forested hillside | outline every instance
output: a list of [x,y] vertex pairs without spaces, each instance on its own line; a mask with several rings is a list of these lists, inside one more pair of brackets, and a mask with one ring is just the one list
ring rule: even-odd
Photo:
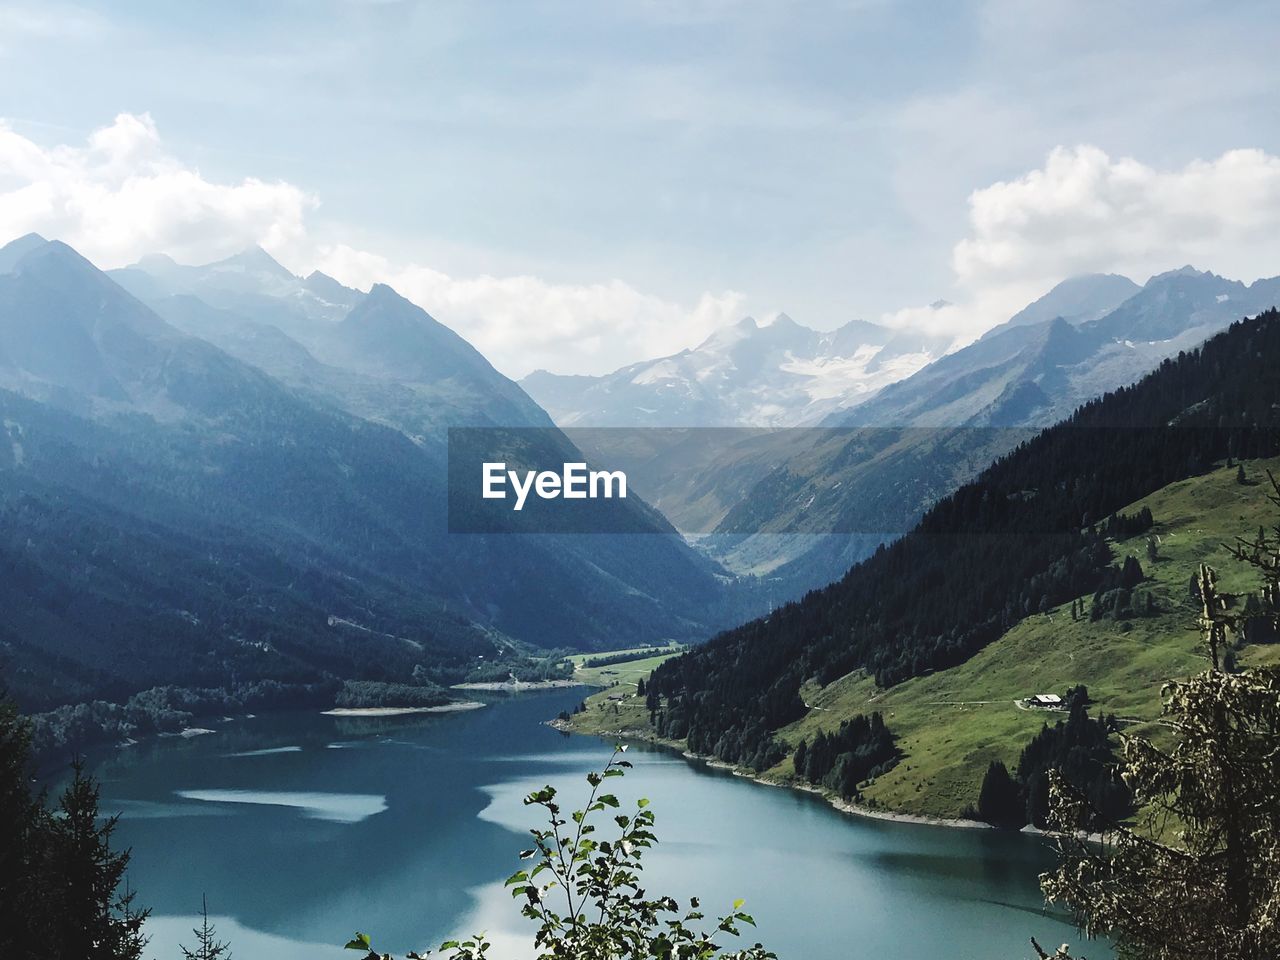
[[853,569],[840,581],[660,666],[648,688],[659,705],[654,721],[662,736],[687,739],[691,749],[764,768],[782,759],[774,731],[804,715],[801,685],[811,679],[825,685],[855,670],[867,670],[882,687],[964,662],[1028,615],[1122,582],[1134,573],[1113,561],[1103,524],[1116,511],[1158,488],[1204,471],[1217,459],[1271,456],[1280,448],[1280,368],[1280,315],[1271,311],[1238,323],[1198,349],[1166,361],[1143,381],[1094,401],[1003,458],[931,510],[913,532]]
[[[219,308],[183,301],[213,329],[221,323],[256,344],[243,358],[175,327],[66,245],[31,236],[4,247],[0,263],[0,661],[13,696],[29,712],[90,699],[121,701],[150,687],[176,685],[251,700],[283,683],[308,696],[350,680],[449,684],[507,659],[522,663],[534,647],[591,649],[702,636],[724,597],[722,578],[637,497],[592,504],[597,511],[625,514],[645,536],[560,538],[540,535],[450,536],[448,522],[446,429],[452,425],[529,428],[525,443],[556,463],[580,457],[535,404],[458,336],[386,287],[342,294],[312,310],[302,282],[260,251],[208,268],[197,293],[223,292]],[[352,370],[320,362],[276,322],[349,359]],[[228,313],[232,307],[255,311],[256,320]]]

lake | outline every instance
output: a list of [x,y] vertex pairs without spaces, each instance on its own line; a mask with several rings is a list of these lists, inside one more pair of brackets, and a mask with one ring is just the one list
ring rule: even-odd
[[[234,719],[204,737],[158,739],[115,751],[97,760],[105,812],[122,812],[117,841],[134,849],[130,881],[151,911],[149,956],[178,959],[205,894],[222,937],[230,940],[237,960],[321,960],[355,956],[339,948],[356,929],[372,933],[376,947],[399,954],[473,931],[488,931],[498,960],[527,955],[530,927],[501,883],[517,866],[537,812],[522,805],[523,796],[549,782],[559,788],[567,810],[579,806],[587,788],[582,776],[607,761],[611,746],[594,738],[565,736],[541,723],[581,699],[582,690],[558,690],[490,700],[486,708],[463,713],[385,718],[344,718],[294,713]],[[649,891],[701,897],[709,914],[742,897],[759,923],[757,937],[786,960],[1027,958],[1031,935],[1047,946],[1080,939],[1072,928],[1043,911],[1035,877],[1053,862],[1042,838],[878,821],[842,815],[813,796],[754,783],[658,749],[632,748],[627,755],[636,768],[614,786],[626,806],[642,795],[652,800],[660,843],[646,858]],[[1089,944],[1088,956],[1107,957],[1100,944]]]

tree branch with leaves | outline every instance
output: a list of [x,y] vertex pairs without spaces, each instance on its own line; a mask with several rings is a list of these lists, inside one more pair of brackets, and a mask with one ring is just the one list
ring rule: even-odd
[[[650,896],[643,885],[642,855],[658,842],[654,829],[655,817],[647,799],[639,799],[633,813],[624,813],[618,797],[604,790],[607,781],[624,776],[631,764],[623,758],[627,747],[619,745],[603,770],[586,776],[590,789],[586,805],[566,818],[553,787],[547,786],[526,796],[524,804],[544,810],[546,826],[532,829],[533,846],[520,854],[532,864],[506,879],[513,898],[522,901],[520,913],[538,925],[533,940],[541,960],[777,960],[759,944],[726,953],[715,938],[741,936],[742,928],[755,925],[740,899],[716,921],[712,933],[699,928],[705,918],[695,897],[684,907],[672,896]],[[438,950],[450,960],[488,960],[491,944],[481,934],[464,941],[446,941]],[[365,952],[367,960],[390,960],[390,955],[376,952],[367,934],[357,933],[346,948]],[[612,813],[613,838],[600,839],[594,819]],[[422,960],[425,954],[409,953],[408,960]]]

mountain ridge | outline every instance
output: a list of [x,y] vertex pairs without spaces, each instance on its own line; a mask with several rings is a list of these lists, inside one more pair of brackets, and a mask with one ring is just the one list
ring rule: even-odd
[[673,355],[634,362],[602,377],[562,376],[540,369],[520,380],[521,385],[545,408],[560,427],[792,426],[817,422],[823,415],[923,366],[945,350],[951,338],[904,333],[856,319],[825,333],[804,326],[783,313],[763,326],[751,316],[715,331],[696,346]]
[[[12,581],[0,632],[28,681],[25,701],[49,704],[156,681],[211,680],[202,650],[215,649],[241,679],[277,679],[288,664],[305,678],[354,670],[356,678],[409,682],[416,667],[439,679],[459,679],[486,655],[541,645],[605,646],[621,641],[700,636],[710,618],[726,618],[721,574],[676,537],[663,519],[636,497],[601,507],[624,512],[650,532],[633,538],[602,536],[568,540],[547,535],[448,537],[445,431],[451,409],[461,422],[500,426],[507,408],[473,408],[468,397],[327,368],[278,328],[262,321],[251,327],[278,361],[280,345],[290,345],[299,383],[290,383],[170,324],[68,247],[53,242],[25,251],[17,269],[0,275],[0,328],[6,332],[0,363],[0,513],[6,517],[5,561],[32,574]],[[520,388],[494,372],[484,395],[517,397],[525,413],[516,426],[537,425],[532,442],[552,457],[580,456]],[[335,633],[327,615],[416,639],[380,667]],[[451,332],[427,326],[432,348],[451,347],[468,376],[484,377],[492,368]],[[213,328],[245,321],[234,309],[210,307],[192,294],[161,297],[170,306],[180,300]],[[388,397],[411,413],[425,406],[436,430],[419,435],[397,422]],[[420,310],[381,290],[371,300],[420,325]],[[95,530],[95,562],[83,566],[76,531]],[[113,648],[127,655],[113,680],[97,670]],[[315,585],[286,603],[277,592],[288,583]],[[69,360],[57,332],[65,332],[81,351]],[[282,623],[266,611],[296,609],[296,621]],[[249,646],[242,651],[233,639],[247,628]],[[245,286],[237,282],[234,299],[243,310]],[[169,675],[160,668],[176,659],[183,667]],[[368,410],[351,412],[361,390]],[[57,544],[33,555],[27,543]],[[325,397],[329,383],[350,393]],[[200,623],[181,626],[183,609]],[[45,624],[15,620],[16,610]]]
[[771,733],[805,714],[799,687],[812,679],[822,686],[863,668],[883,687],[966,661],[1027,614],[1106,586],[1119,572],[1095,527],[1117,509],[1227,457],[1275,457],[1280,435],[1280,370],[1272,361],[1280,352],[1280,315],[1274,309],[1234,324],[1197,349],[1167,360],[1140,382],[1097,398],[1004,456],[930,510],[912,532],[854,568],[839,581],[763,618],[722,634],[708,644],[658,667],[648,688],[665,700],[656,725],[660,736],[687,740],[690,749],[764,769],[781,759]]

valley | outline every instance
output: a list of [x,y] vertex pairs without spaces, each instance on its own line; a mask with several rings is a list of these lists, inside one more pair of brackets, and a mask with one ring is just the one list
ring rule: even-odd
[[[1197,606],[1187,589],[1201,562],[1215,567],[1224,591],[1245,596],[1259,587],[1251,573],[1227,552],[1236,534],[1275,524],[1275,507],[1265,498],[1267,470],[1280,477],[1280,457],[1243,463],[1249,483],[1237,483],[1237,466],[1220,465],[1203,475],[1174,483],[1118,511],[1128,516],[1148,507],[1156,520],[1150,531],[1108,544],[1116,561],[1130,555],[1141,558],[1148,576],[1139,589],[1155,598],[1158,613],[1123,620],[1072,618],[1070,608],[1090,595],[1075,597],[1023,620],[962,664],[882,688],[862,669],[824,685],[810,684],[800,688],[807,715],[777,731],[787,745],[837,729],[844,720],[879,711],[896,736],[903,760],[865,785],[853,809],[903,814],[941,821],[958,821],[976,803],[983,774],[991,760],[1003,760],[1012,770],[1025,746],[1044,724],[1061,720],[1063,715],[1024,708],[1018,702],[1039,693],[1060,693],[1082,683],[1088,688],[1093,713],[1115,715],[1125,732],[1160,738],[1161,690],[1166,681],[1204,670],[1206,659],[1196,621]],[[660,741],[683,750],[683,742],[656,738],[643,695],[635,695],[635,683],[672,656],[666,655],[622,665],[615,676],[574,675],[606,687],[587,698],[585,711],[572,717],[568,727],[579,733]],[[1280,644],[1248,644],[1238,654],[1242,666],[1280,665]],[[801,787],[789,758],[764,770],[742,772],[770,782]],[[1147,562],[1147,542],[1156,538],[1157,559]]]

